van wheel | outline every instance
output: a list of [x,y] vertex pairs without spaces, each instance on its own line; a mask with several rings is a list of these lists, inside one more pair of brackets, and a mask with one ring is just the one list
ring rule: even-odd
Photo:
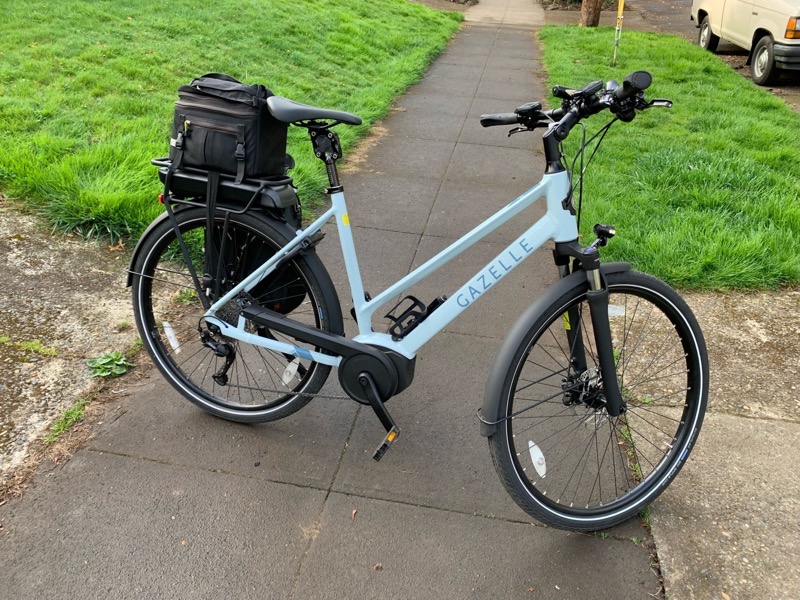
[[700,30],[698,38],[698,45],[703,48],[711,52],[715,51],[718,45],[720,38],[712,32],[709,17],[705,16],[702,21],[700,26]]
[[779,76],[780,70],[776,67],[774,57],[774,41],[771,35],[766,35],[759,40],[756,45],[753,54],[751,65],[751,76],[753,81],[757,84],[762,86],[769,85],[775,82]]

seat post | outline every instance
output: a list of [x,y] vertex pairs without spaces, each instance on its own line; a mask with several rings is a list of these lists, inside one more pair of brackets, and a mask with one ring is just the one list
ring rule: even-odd
[[327,194],[338,192],[343,190],[339,180],[336,162],[342,154],[339,138],[337,133],[328,128],[328,126],[323,125],[318,127],[309,126],[309,134],[314,148],[315,156],[325,163],[329,182],[329,187],[326,191]]
[[343,191],[343,187],[339,181],[337,168],[334,159],[330,162],[326,161],[326,168],[329,181],[329,186],[325,193],[330,194]]

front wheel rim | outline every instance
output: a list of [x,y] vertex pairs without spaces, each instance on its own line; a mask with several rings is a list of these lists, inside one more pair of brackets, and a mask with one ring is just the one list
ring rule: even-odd
[[[582,505],[578,502],[565,502],[563,491],[561,497],[555,497],[549,483],[539,486],[545,478],[540,471],[538,484],[534,481],[537,459],[551,477],[555,476],[557,482],[560,476],[556,462],[555,473],[551,476],[551,466],[552,455],[546,458],[548,452],[543,443],[539,433],[519,436],[525,425],[516,431],[512,425],[513,419],[507,420],[507,436],[508,450],[513,458],[520,481],[536,504],[546,511],[574,521],[587,523],[612,517],[618,513],[626,513],[634,506],[641,506],[651,501],[662,490],[662,482],[671,478],[679,465],[685,460],[686,448],[690,446],[700,413],[699,405],[702,404],[702,396],[695,398],[692,405],[689,400],[696,392],[689,390],[694,386],[698,386],[698,390],[702,389],[702,381],[692,381],[687,384],[687,397],[680,420],[681,424],[675,432],[669,450],[665,450],[661,459],[649,466],[649,470],[640,481],[632,481],[627,491],[616,490],[615,496],[603,502],[602,494],[598,503],[588,501]],[[605,426],[618,430],[626,426],[621,418],[610,419],[604,413],[593,413],[587,410],[585,416],[577,419],[582,427],[591,428]],[[564,490],[574,483],[580,484],[579,477],[583,477],[583,472],[576,467],[575,474],[565,481]],[[520,388],[520,377],[525,366],[521,366],[519,371],[514,375],[512,388],[516,394]],[[614,442],[610,446],[610,451],[619,450],[615,443],[622,438],[614,437]],[[545,326],[541,331],[548,329],[561,320],[557,318]],[[622,286],[618,293],[630,292],[629,286]],[[686,329],[683,334],[688,336],[690,328],[685,322]],[[652,415],[648,415],[645,420],[655,421]],[[534,430],[538,425],[527,426],[529,430]],[[563,472],[569,472],[566,463]],[[694,368],[698,371],[702,370],[699,365]],[[626,460],[623,451],[622,464]],[[537,343],[541,336],[536,335]],[[582,301],[577,299],[576,306]],[[534,395],[526,390],[526,394]],[[684,341],[679,337],[682,345]]]
[[700,44],[703,48],[707,47],[709,35],[710,28],[708,25],[704,25],[701,30],[700,39]]

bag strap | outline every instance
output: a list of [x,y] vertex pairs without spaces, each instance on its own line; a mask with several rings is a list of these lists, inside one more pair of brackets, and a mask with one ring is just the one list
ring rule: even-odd
[[[171,138],[170,141],[170,145],[176,148],[176,152],[168,167],[164,182],[164,187],[163,198],[169,213],[169,204],[167,201],[170,194],[171,183],[174,172],[178,170],[182,161],[184,152],[183,143],[184,135],[183,131],[179,129],[175,139]],[[183,115],[180,116],[181,120],[184,119]]]
[[[190,275],[196,290],[200,291],[201,287],[200,281],[198,277],[179,227],[172,205],[170,193],[172,178],[174,173],[177,169],[177,161],[172,161],[166,172],[164,187],[164,192],[162,198],[170,223],[176,236]],[[210,305],[207,298],[201,294],[200,299],[204,308],[208,308]]]
[[216,250],[213,237],[216,207],[219,185],[219,173],[215,171],[209,171],[207,179],[206,202],[206,233],[205,238],[204,269],[204,276],[214,277],[215,288],[215,292],[218,292],[219,281],[217,279],[218,263],[220,259],[216,254]]
[[237,127],[237,143],[235,152],[235,156],[237,163],[237,173],[235,181],[235,184],[241,184],[245,175],[245,160],[246,156],[245,149],[245,128],[243,124],[239,124]]
[[[179,128],[175,138],[170,138],[170,145],[175,148],[174,157],[169,167],[169,172],[170,176],[173,171],[179,168],[183,158],[184,150],[183,142],[184,140],[184,131]],[[180,115],[179,119],[181,123],[185,123],[185,115]]]

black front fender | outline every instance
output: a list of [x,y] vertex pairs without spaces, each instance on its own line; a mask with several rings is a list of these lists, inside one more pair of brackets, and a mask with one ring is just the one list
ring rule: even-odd
[[[570,290],[588,286],[585,272],[576,272],[558,281],[547,289],[521,316],[512,327],[501,345],[487,381],[483,404],[479,414],[481,436],[488,437],[495,433],[499,422],[505,415],[500,414],[501,395],[498,391],[504,388],[507,366],[522,343],[526,334],[543,312]],[[624,262],[601,263],[600,269],[603,276],[613,273],[630,271],[630,263]]]

